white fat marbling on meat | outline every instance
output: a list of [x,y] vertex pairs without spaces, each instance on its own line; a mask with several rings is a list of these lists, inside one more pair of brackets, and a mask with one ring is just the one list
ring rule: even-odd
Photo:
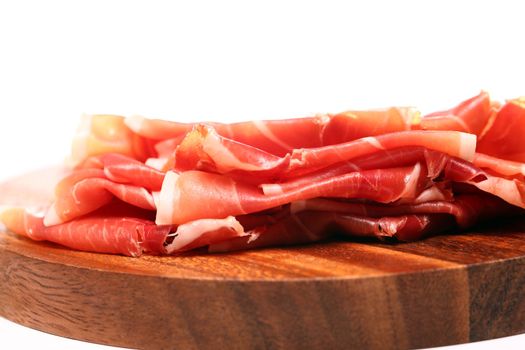
[[153,191],[152,193],[153,201],[154,199],[155,208],[158,208],[160,204],[160,191]]
[[291,146],[278,138],[266,125],[263,121],[257,120],[252,122],[254,125],[265,137],[281,147],[287,150],[292,150],[294,147]]
[[277,184],[261,184],[260,187],[265,195],[271,196],[272,195],[277,195],[282,194],[284,193],[281,185]]
[[87,146],[91,133],[93,115],[83,114],[80,121],[79,125],[73,138],[72,147],[72,152],[70,156],[66,159],[66,166],[73,167],[85,160],[88,155],[88,151]]
[[202,146],[203,146],[203,151],[210,156],[216,165],[218,170],[221,172],[226,172],[238,169],[250,171],[255,170],[259,170],[260,166],[252,164],[242,162],[227,148],[222,144],[217,134],[213,132],[209,132],[204,139]]
[[523,208],[525,208],[525,200],[522,196],[515,180],[511,180],[494,176],[489,176],[487,179],[480,182],[475,183],[471,183],[471,184],[484,191],[495,195],[501,198],[507,202],[516,206]]
[[216,231],[222,228],[226,228],[235,232],[237,236],[241,236],[246,235],[242,226],[233,216],[229,216],[223,219],[201,219],[192,221],[178,226],[176,232],[169,234],[174,236],[173,242],[166,247],[167,255],[183,248],[197,239],[202,235],[208,232]]
[[125,125],[134,132],[139,134],[141,130],[143,125],[146,118],[142,116],[138,115],[133,115],[129,117],[126,117],[124,120]]
[[444,201],[447,199],[443,192],[436,186],[431,186],[420,193],[418,197],[412,202],[413,204],[424,203],[434,201]]
[[474,158],[476,147],[476,140],[477,138],[475,134],[464,133],[460,133],[460,138],[459,157],[466,160],[470,162],[472,162]]
[[177,208],[180,197],[180,191],[177,182],[179,178],[178,174],[172,171],[168,171],[165,176],[160,192],[157,197],[156,205],[157,209],[156,221],[155,221],[157,225],[168,225],[172,224],[174,210],[178,209]]
[[157,170],[161,171],[163,170],[165,165],[166,165],[167,159],[163,158],[148,158],[145,163],[145,165],[146,165]]
[[419,123],[421,118],[421,114],[416,108],[412,107],[397,107],[396,109],[398,110],[404,122],[405,126],[405,130],[410,130],[412,125],[420,124]]
[[140,190],[143,194],[144,198],[146,198],[147,201],[151,208],[156,208],[156,203],[155,203],[153,195],[149,191],[144,188],[140,188]]
[[399,196],[399,199],[408,198],[415,198],[416,196],[417,184],[419,180],[419,178],[421,174],[421,167],[420,163],[417,163],[414,167],[411,173],[406,176],[404,180],[405,184],[405,187],[403,191]]
[[380,143],[376,137],[369,137],[371,136],[362,138],[362,140],[368,143],[374,147],[381,150],[385,150],[384,146]]
[[57,213],[55,203],[53,203],[49,208],[43,220],[43,224],[47,227],[63,223],[63,221],[59,216]]

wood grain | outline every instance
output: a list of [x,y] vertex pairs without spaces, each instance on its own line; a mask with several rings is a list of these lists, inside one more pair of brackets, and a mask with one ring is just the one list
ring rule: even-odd
[[[11,320],[50,332],[90,341],[141,348],[170,348],[175,345],[185,348],[317,348],[347,348],[351,346],[362,348],[408,348],[469,341],[468,293],[468,275],[464,269],[452,263],[393,253],[387,249],[356,243],[340,242],[290,249],[275,249],[217,256],[200,256],[134,259],[96,254],[93,265],[87,253],[72,252],[55,246],[34,243],[11,235],[5,235],[1,244],[4,250],[0,262],[5,271],[0,280],[2,288],[0,313]],[[330,259],[329,251],[354,250],[360,253]],[[213,268],[216,261],[233,268],[227,274]],[[56,263],[48,260],[59,251],[65,258]],[[373,269],[373,261],[381,262],[378,269]],[[31,257],[17,253],[31,250]],[[409,272],[412,264],[420,273]]]
[[[467,234],[435,237],[409,244],[388,244],[372,242],[335,241],[298,247],[269,249],[213,255],[194,253],[173,257],[144,256],[138,259],[73,251],[46,242],[34,242],[7,232],[0,235],[0,315],[21,324],[58,335],[99,343],[146,349],[366,349],[398,349],[427,347],[473,341],[525,332],[525,217],[474,230]],[[9,182],[8,187],[15,193],[16,182]]]

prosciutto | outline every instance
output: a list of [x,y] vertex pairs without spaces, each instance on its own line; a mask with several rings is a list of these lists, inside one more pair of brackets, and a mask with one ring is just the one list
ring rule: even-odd
[[342,236],[379,238],[384,240],[394,238],[401,241],[413,241],[432,234],[448,232],[458,228],[468,228],[479,222],[520,214],[521,210],[493,196],[479,193],[462,195],[452,201],[434,201],[417,204],[404,204],[393,206],[353,202],[319,198],[292,203],[287,211],[288,215],[281,215],[279,219],[260,218],[259,225],[246,235],[210,245],[209,252],[223,252],[291,244],[317,242],[332,237]]
[[103,170],[90,168],[77,170],[66,177],[58,183],[55,189],[55,201],[48,210],[43,222],[47,226],[55,225],[66,222],[94,211],[110,203],[113,198],[117,198],[124,202],[131,204],[139,208],[154,210],[155,206],[153,195],[149,191],[142,187],[132,185],[117,183],[107,178]]
[[[371,170],[349,173],[318,181],[305,186],[286,191],[279,191],[267,194],[256,187],[248,184],[237,182],[227,176],[198,171],[188,171],[179,175],[174,172],[168,172],[163,188],[159,196],[156,224],[179,223],[206,217],[219,218],[228,215],[238,215],[256,212],[289,203],[293,201],[319,197],[360,198],[384,203],[388,203],[403,199],[413,199],[422,191],[426,178],[423,167],[418,163],[412,167],[406,167],[376,170]],[[199,206],[191,205],[193,203],[203,203]]]
[[139,160],[143,160],[149,157],[152,152],[152,145],[145,139],[130,130],[125,124],[125,120],[122,116],[108,115],[84,115],[72,144],[72,153],[71,162],[74,164],[81,162],[90,156],[101,155],[107,153],[117,153],[129,156]]
[[144,254],[175,254],[203,247],[212,252],[300,244],[353,237],[384,240],[412,241],[436,234],[466,230],[482,221],[523,214],[525,207],[525,148],[521,139],[525,131],[525,100],[521,97],[502,104],[491,100],[485,91],[451,108],[421,116],[414,108],[397,107],[366,111],[352,111],[281,120],[251,121],[230,124],[213,122],[183,123],[138,117],[98,115],[84,117],[74,141],[70,164],[75,165],[55,184],[54,195],[38,214],[20,206],[9,206],[0,211],[0,220],[10,231],[37,241],[45,240],[78,250],[134,256]]
[[87,169],[94,168],[102,169],[106,178],[114,182],[128,184],[145,188],[152,191],[157,191],[161,188],[164,177],[164,173],[130,157],[116,153],[109,153],[98,156],[93,156],[87,159],[80,165],[76,168],[83,168]]
[[434,112],[424,116],[420,122],[419,127],[425,130],[455,130],[473,134],[480,136],[484,130],[490,117],[494,113],[489,96],[487,92],[481,92],[480,94],[464,101],[449,110]]
[[172,161],[174,169],[181,172],[194,169],[227,174],[234,177],[256,177],[265,179],[272,178],[276,179],[304,174],[342,162],[347,162],[356,158],[374,154],[381,151],[404,147],[421,147],[441,152],[456,157],[471,161],[475,152],[476,139],[474,135],[453,131],[422,131],[418,130],[394,132],[373,137],[369,136],[331,146],[295,149],[281,157],[279,157],[248,145],[221,136],[209,126],[203,125],[197,125],[194,129],[190,131],[175,152],[174,157],[177,161]]
[[[410,108],[390,108],[381,110],[365,111],[347,111],[333,115],[329,114],[323,114],[312,117],[278,120],[252,121],[229,124],[212,122],[202,123],[210,126],[220,135],[240,143],[245,144],[275,155],[281,156],[297,148],[306,148],[319,147],[341,143],[365,137],[410,129],[411,125],[417,116],[416,111]],[[139,116],[135,116],[125,120],[126,125],[138,135],[148,139],[161,140],[171,139],[176,140],[190,132],[195,125],[154,119],[147,119]]]
[[381,239],[394,238],[404,241],[411,241],[427,235],[449,229],[454,220],[449,216],[437,214],[425,215],[404,215],[397,217],[388,217],[374,218],[334,213],[314,212],[304,212],[292,215],[269,227],[256,232],[251,236],[239,237],[210,245],[208,249],[211,252],[224,252],[274,246],[280,246],[318,242],[325,239],[339,236],[362,237],[372,237]]
[[507,160],[525,163],[525,144],[523,141],[523,135],[525,135],[525,98],[521,98],[511,100],[504,104],[496,114],[490,125],[487,127],[487,131],[479,141],[478,150],[479,153],[485,154]]
[[174,252],[181,252],[213,243],[244,236],[247,234],[237,220],[233,217],[222,219],[207,219],[190,222],[183,225],[156,225],[148,212],[117,201],[113,201],[105,207],[98,210],[89,215],[64,223],[46,226],[43,217],[39,216],[19,207],[14,207],[4,210],[0,215],[0,219],[10,231],[37,241],[47,241],[59,244],[76,250],[125,255],[133,257],[137,257],[146,252],[153,254],[170,254]]
[[489,169],[493,172],[500,175],[507,176],[525,176],[525,164],[520,162],[510,161],[506,160],[480,153],[477,153],[473,162],[473,164],[481,168]]
[[302,176],[291,177],[285,181],[278,183],[261,184],[260,186],[265,194],[269,194],[273,192],[282,192],[289,191],[307,186],[313,182],[325,179],[330,179],[345,174],[363,170],[386,169],[397,166],[408,166],[419,162],[425,165],[429,180],[435,180],[439,177],[445,178],[451,181],[464,182],[470,181],[477,182],[487,177],[481,170],[470,163],[459,158],[450,156],[444,153],[438,152],[422,147],[417,146],[413,147],[409,146],[380,151],[351,160],[337,163],[333,165]]
[[137,216],[135,210],[120,212],[115,209],[111,215],[99,213],[62,224],[48,226],[44,225],[44,219],[21,208],[10,208],[0,213],[0,218],[11,231],[37,241],[47,240],[77,250],[117,254],[136,257],[141,255],[144,250],[153,252],[157,252],[162,245],[171,229],[171,226],[163,226],[155,225],[154,222]]

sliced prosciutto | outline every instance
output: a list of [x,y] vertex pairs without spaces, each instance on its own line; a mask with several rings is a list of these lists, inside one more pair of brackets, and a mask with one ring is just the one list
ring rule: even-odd
[[239,222],[233,217],[222,219],[206,219],[189,222],[183,225],[156,225],[148,212],[118,201],[112,201],[108,206],[94,212],[88,216],[81,217],[65,223],[48,226],[44,225],[44,218],[19,207],[8,208],[0,213],[0,219],[10,231],[37,241],[47,240],[77,250],[117,254],[135,257],[140,256],[144,252],[155,254],[169,254],[188,250],[212,243],[247,235]]
[[[325,114],[307,118],[302,118],[278,120],[252,121],[229,124],[211,122],[203,123],[212,127],[222,136],[276,155],[281,156],[296,148],[320,147],[349,141],[368,136],[377,135],[410,129],[411,125],[417,114],[412,108],[389,108],[380,110],[366,111],[348,111],[333,115]],[[194,125],[161,120],[149,119],[136,116],[125,120],[126,124],[137,134],[145,138],[157,140],[176,139],[190,132]]]
[[180,224],[188,221],[205,218],[219,218],[231,215],[239,215],[257,212],[299,200],[320,197],[360,198],[384,203],[388,203],[403,199],[415,199],[423,189],[427,180],[426,169],[418,163],[411,167],[407,167],[353,172],[326,179],[289,191],[266,194],[256,186],[238,182],[226,176],[199,171],[189,171],[179,174],[168,172],[157,202],[157,224]]
[[525,176],[525,163],[504,160],[499,158],[480,153],[476,153],[473,163],[477,166],[481,168],[485,168],[490,169],[496,173],[507,176],[521,175]]
[[181,172],[189,170],[202,170],[207,172],[227,174],[232,177],[251,181],[286,178],[308,173],[343,162],[349,162],[357,158],[367,156],[397,148],[406,147],[420,147],[441,152],[456,157],[471,161],[475,152],[476,139],[473,135],[454,131],[415,131],[395,132],[374,137],[367,137],[326,147],[295,149],[283,156],[279,157],[248,145],[220,136],[212,127],[204,125],[197,125],[185,137],[173,155],[172,166],[175,170]]
[[489,96],[487,92],[481,92],[480,94],[467,100],[462,102],[458,105],[448,110],[444,111],[434,112],[423,117],[418,126],[424,130],[455,130],[473,134],[480,136],[485,128],[489,119],[494,112],[492,108]]
[[525,135],[525,98],[522,98],[511,100],[504,104],[496,114],[487,131],[479,141],[477,152],[512,161],[525,163],[525,143],[522,136]]
[[523,214],[525,207],[525,107],[524,98],[511,100],[502,105],[490,99],[486,92],[481,93],[451,108],[422,116],[416,109],[395,107],[378,110],[346,112],[283,120],[249,121],[229,124],[214,122],[184,123],[143,118],[97,115],[85,117],[73,144],[71,163],[74,167],[63,173],[54,186],[54,196],[32,207],[38,214],[16,201],[4,204],[0,212],[0,221],[11,231],[37,241],[46,240],[77,250],[137,256],[144,254],[175,254],[204,247],[213,252],[318,242],[330,238],[366,237],[384,240],[412,241],[436,234],[465,230],[483,221]]
[[143,160],[149,157],[151,153],[151,145],[144,139],[126,127],[123,117],[112,115],[84,115],[72,145],[72,161],[76,164],[82,162],[89,156],[100,155],[107,153],[117,153],[129,156],[139,160]]
[[209,252],[223,252],[274,246],[278,246],[317,242],[332,237],[344,235],[352,237],[371,237],[383,239],[390,238],[395,238],[402,241],[410,241],[422,238],[427,235],[450,229],[454,219],[449,216],[440,214],[420,215],[413,214],[394,217],[373,218],[324,212],[305,212],[291,215],[285,219],[263,230],[257,231],[253,236],[239,237],[210,245]]
[[519,214],[521,210],[495,197],[480,193],[476,194],[460,195],[455,201],[436,201],[418,204],[406,204],[391,206],[324,199],[315,199],[293,203],[285,215],[276,220],[268,219],[259,221],[259,226],[252,228],[248,235],[209,245],[209,252],[223,252],[274,246],[316,242],[327,238],[340,236],[359,237],[394,238],[401,241],[413,241],[429,235],[450,231],[458,228],[468,228],[477,223],[500,217],[506,217]]
[[76,168],[96,168],[103,169],[104,175],[110,180],[119,183],[124,183],[147,188],[148,190],[157,191],[161,188],[164,177],[164,173],[130,157],[115,153],[108,153],[98,156],[93,156],[87,159],[80,165]]
[[392,205],[383,205],[375,203],[363,203],[319,198],[303,201],[295,202],[291,204],[291,213],[296,213],[304,211],[310,211],[333,212],[347,215],[351,215],[378,218],[385,216],[398,216],[406,214],[447,214],[453,216],[457,225],[466,229],[482,219],[487,220],[508,215],[514,215],[521,212],[520,208],[515,207],[499,198],[480,192],[473,193],[459,194],[454,199],[448,200],[436,200],[420,203]]
[[96,210],[108,204],[115,197],[125,202],[144,209],[155,210],[155,205],[153,196],[149,191],[142,187],[132,185],[117,183],[107,178],[103,170],[99,169],[90,168],[88,169],[81,169],[73,172],[58,183],[55,189],[55,201],[48,210],[43,223],[47,226],[55,225],[68,221]]
[[106,253],[120,254],[128,256],[140,256],[145,249],[151,251],[152,247],[157,248],[162,245],[171,229],[171,226],[163,226],[155,225],[152,221],[131,216],[121,215],[116,216],[95,215],[86,218],[82,218],[63,224],[59,224],[46,227],[43,218],[30,213],[21,208],[12,208],[4,211],[0,214],[0,218],[9,230],[16,233],[38,241],[44,240],[56,243],[76,250],[91,251]]
[[344,161],[302,176],[294,176],[279,183],[269,183],[259,185],[265,194],[281,193],[309,186],[311,183],[325,179],[331,179],[341,175],[357,171],[379,169],[387,169],[394,166],[407,166],[420,162],[426,166],[427,175],[430,180],[435,180],[439,177],[445,178],[451,181],[464,182],[470,181],[477,182],[487,178],[484,172],[470,163],[457,157],[452,157],[447,154],[435,151],[419,146],[409,146],[379,151],[372,154],[359,157],[352,160]]

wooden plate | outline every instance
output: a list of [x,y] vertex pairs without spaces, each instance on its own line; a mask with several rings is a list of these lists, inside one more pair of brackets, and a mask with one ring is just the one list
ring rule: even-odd
[[[225,349],[248,348],[308,349],[389,348],[418,348],[474,341],[517,334],[525,331],[525,218],[516,218],[465,234],[434,237],[416,243],[394,244],[337,241],[298,247],[269,249],[214,255],[192,253],[177,257],[146,256],[135,258],[71,251],[54,244],[34,242],[7,232],[0,233],[0,315],[23,325],[62,336],[98,343],[137,348]],[[30,197],[19,195],[26,192],[28,178],[9,182],[0,187],[1,202],[30,201]]]

